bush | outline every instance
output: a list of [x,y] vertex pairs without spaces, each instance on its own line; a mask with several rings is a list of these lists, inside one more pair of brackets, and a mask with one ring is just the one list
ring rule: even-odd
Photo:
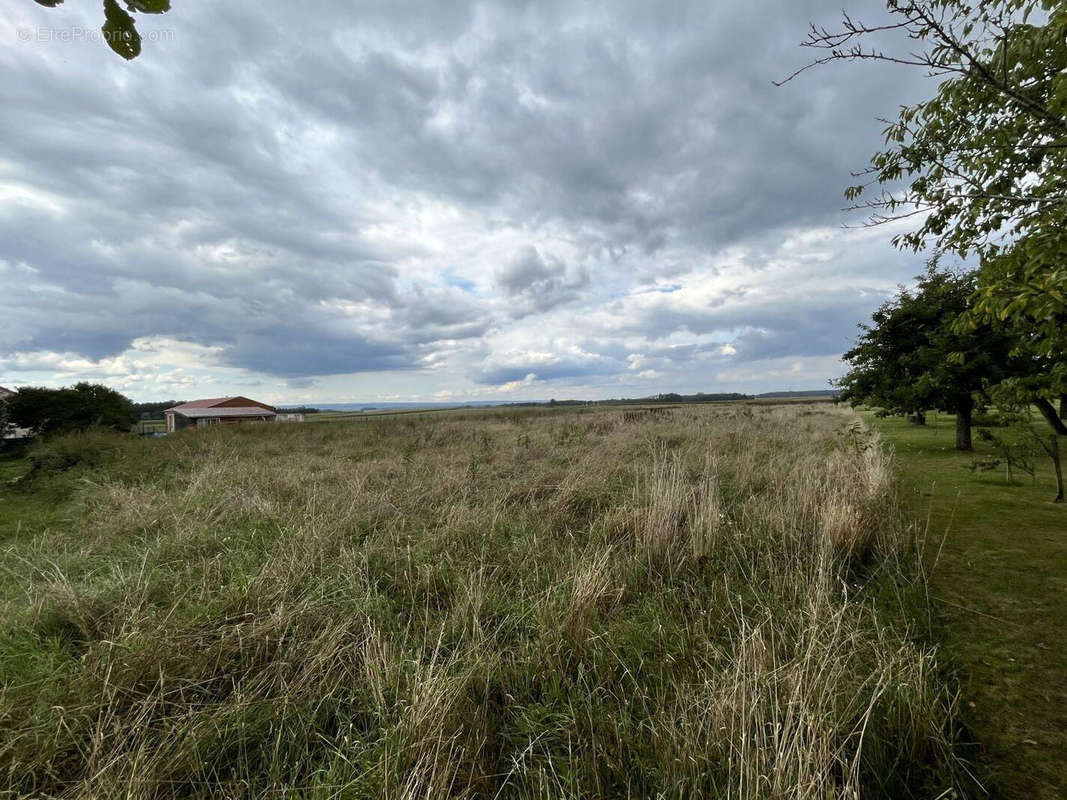
[[32,467],[24,480],[34,480],[68,471],[77,467],[99,468],[117,459],[131,437],[103,428],[90,428],[84,431],[62,434],[39,441],[30,447],[28,454]]

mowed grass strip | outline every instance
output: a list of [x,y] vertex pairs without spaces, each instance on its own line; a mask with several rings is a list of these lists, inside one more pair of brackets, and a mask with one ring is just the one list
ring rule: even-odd
[[[1056,492],[1051,462],[1040,453],[1035,457],[1036,475],[1032,478],[1016,469],[1009,485],[1005,468],[981,473],[968,468],[977,460],[997,455],[993,448],[976,435],[973,455],[954,451],[954,417],[931,414],[927,426],[914,426],[898,418],[871,420],[895,448],[906,495],[918,518],[929,519],[930,584],[936,597],[940,630],[950,660],[961,668],[964,719],[988,752],[993,781],[1006,798],[1067,798],[1067,505],[1050,503]],[[995,435],[1018,439],[1011,432],[996,428]]]
[[552,415],[518,412],[215,429],[156,439],[91,433],[52,440],[35,450],[33,471],[10,492],[52,500],[61,515],[7,522],[19,531],[0,550],[0,791],[15,796],[119,797],[520,798],[888,798],[966,796],[973,788],[957,747],[956,702],[924,629],[927,611],[914,529],[899,512],[890,463],[878,441],[843,410],[795,405],[787,408],[699,407],[629,421],[617,410]]

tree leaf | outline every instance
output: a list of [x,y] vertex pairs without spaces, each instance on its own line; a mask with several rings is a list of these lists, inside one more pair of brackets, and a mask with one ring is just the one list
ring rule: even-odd
[[120,8],[116,0],[104,0],[105,22],[101,29],[106,41],[113,51],[127,60],[131,60],[139,55],[141,51],[141,38],[136,29],[133,18],[124,10]]

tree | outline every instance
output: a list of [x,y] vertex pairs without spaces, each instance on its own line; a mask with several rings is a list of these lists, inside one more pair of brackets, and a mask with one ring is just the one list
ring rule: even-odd
[[18,390],[7,402],[11,421],[17,426],[27,428],[38,434],[46,434],[59,431],[82,430],[91,426],[109,427],[120,430],[129,430],[136,417],[132,402],[121,394],[103,385],[82,382],[70,388],[52,389],[41,387],[25,387]]
[[[845,16],[840,30],[832,31],[812,25],[803,46],[827,52],[790,76],[787,81],[811,67],[836,61],[871,60],[921,68],[942,81],[931,99],[901,109],[895,121],[886,120],[885,149],[875,154],[863,176],[868,180],[849,189],[847,195],[871,213],[870,225],[920,214],[918,228],[895,239],[897,245],[918,249],[932,244],[941,250],[990,256],[1011,248],[1014,241],[1035,232],[1056,230],[1067,214],[1067,196],[1064,191],[1067,172],[1067,7],[1049,0],[888,0],[889,21],[871,26]],[[907,50],[896,54],[865,43],[873,37],[885,37],[901,33],[907,41]],[[878,196],[862,200],[870,186],[883,187]],[[1040,25],[1030,21],[1036,16],[1044,16]]]
[[1057,484],[1057,494],[1053,502],[1058,503],[1064,502],[1065,496],[1064,479],[1057,431],[1043,435],[1033,427],[1029,393],[1014,391],[1012,382],[1007,381],[995,387],[992,391],[992,396],[1000,410],[1003,419],[1041,449],[1051,460]]
[[[1062,260],[1067,250],[1067,231],[1038,232],[1018,241],[1004,253],[987,258],[979,275],[979,283],[973,307],[961,321],[963,326],[983,323],[1008,326],[1015,334],[1017,352],[1028,354],[1039,368],[1007,389],[1018,401],[1034,402],[1056,435],[1067,435],[1064,412],[1067,401],[1067,269]],[[1053,401],[1059,398],[1060,410],[1056,412]]]
[[[888,21],[867,25],[846,15],[836,31],[812,25],[802,45],[824,53],[786,79],[828,62],[868,60],[923,69],[941,80],[931,99],[901,109],[895,120],[885,120],[885,148],[873,156],[860,184],[848,188],[846,196],[869,213],[869,226],[915,216],[918,227],[893,239],[896,246],[917,250],[931,245],[939,251],[978,255],[980,269],[972,310],[960,321],[961,326],[1004,325],[1017,334],[1015,354],[1038,361],[1041,368],[1009,388],[1012,393],[1024,388],[1057,434],[1067,434],[1061,415],[1055,414],[1051,400],[1067,396],[1067,272],[1062,255],[1067,251],[1067,4],[1050,0],[887,0]],[[897,33],[908,45],[896,52],[870,43],[890,39]],[[873,186],[881,190],[872,197],[867,193]]]
[[0,437],[7,433],[10,423],[10,414],[9,407],[5,399],[0,398]]
[[881,306],[873,315],[873,325],[861,325],[862,333],[855,347],[843,355],[851,370],[837,382],[843,401],[879,405],[894,413],[921,413],[929,408],[956,414],[956,448],[965,451],[973,450],[971,432],[973,411],[984,403],[988,386],[1006,378],[1012,370],[1023,372],[1025,364],[1010,355],[1014,342],[1000,329],[984,324],[961,330],[955,323],[966,310],[977,279],[973,272],[956,273],[940,270],[933,260],[913,291],[902,287],[894,298]]
[[[135,58],[141,53],[141,37],[137,30],[134,18],[130,15],[129,11],[149,14],[161,14],[170,10],[170,0],[124,0],[127,10],[123,10],[116,0],[103,0],[105,19],[101,29],[104,39],[114,52],[128,60]],[[64,0],[34,0],[40,5],[53,8],[62,4]]]
[[[164,411],[179,404],[184,401],[176,400],[170,400],[166,401],[161,401],[138,403],[134,403],[134,411],[140,419],[145,420],[149,419],[162,420],[165,418]],[[307,410],[302,407],[294,411],[308,413]],[[285,409],[292,412],[294,409]]]

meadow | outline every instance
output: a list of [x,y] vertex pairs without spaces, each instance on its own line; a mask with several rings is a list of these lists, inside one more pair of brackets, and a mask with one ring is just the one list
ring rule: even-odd
[[[1002,455],[984,436],[976,435],[974,454],[954,451],[954,416],[931,412],[925,426],[912,425],[898,417],[880,419],[864,414],[894,449],[900,477],[900,498],[912,517],[927,521],[927,575],[935,612],[935,636],[941,643],[942,659],[956,671],[961,690],[961,719],[982,746],[987,786],[1003,796],[1051,800],[1067,797],[1067,660],[1063,646],[1067,636],[1067,507],[1051,502],[1057,490],[1051,465],[1042,452],[1032,453],[1033,476],[1015,468],[1010,480],[1004,465],[985,471],[971,467]],[[1033,444],[1013,430],[995,427],[991,432],[1017,445],[1020,451]]]
[[463,411],[444,415],[212,429],[156,439],[91,432],[38,444],[20,477],[0,490],[0,795],[17,797],[591,798],[595,797],[852,798],[963,797],[976,792],[959,723],[956,691],[938,658],[923,560],[925,529],[900,510],[890,456],[877,435],[847,410],[795,403],[787,406],[690,406],[635,418],[616,409]]

